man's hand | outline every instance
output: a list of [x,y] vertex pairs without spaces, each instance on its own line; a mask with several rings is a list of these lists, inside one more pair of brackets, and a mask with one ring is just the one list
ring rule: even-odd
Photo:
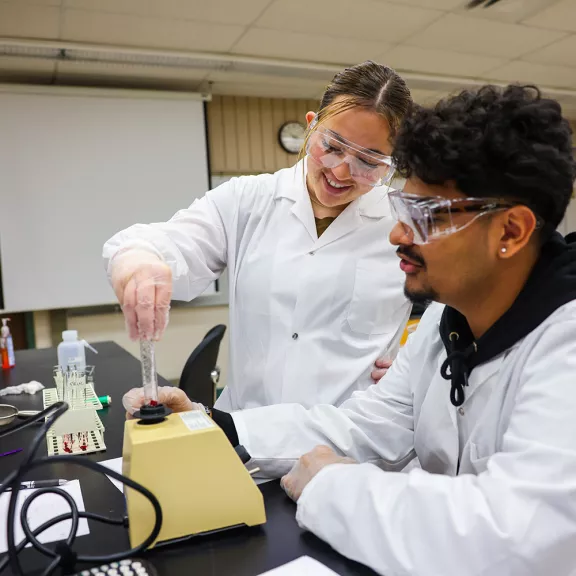
[[375,365],[374,363],[375,369],[371,372],[371,377],[375,383],[378,383],[380,379],[384,376],[392,364],[392,361],[387,360],[382,358],[376,360]]
[[[169,408],[174,412],[184,412],[194,410],[203,410],[203,406],[190,400],[184,392],[180,388],[169,386],[162,386],[158,388],[158,402]],[[123,405],[127,412],[127,419],[134,417],[132,415],[141,408],[145,401],[142,388],[134,388],[125,394],[122,400]]]
[[289,497],[296,502],[300,497],[304,489],[313,478],[325,467],[334,464],[356,464],[356,461],[350,458],[338,456],[332,449],[326,446],[318,446],[310,452],[302,456],[289,473],[282,478],[281,485]]

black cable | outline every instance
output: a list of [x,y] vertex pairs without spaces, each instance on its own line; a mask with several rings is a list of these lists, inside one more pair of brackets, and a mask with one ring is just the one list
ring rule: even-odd
[[57,567],[58,567],[60,560],[61,559],[57,558],[52,561],[42,573],[41,576],[50,576]]
[[[71,511],[74,510],[75,502],[72,496],[68,493],[60,488],[50,487],[46,487],[37,490],[25,500],[21,508],[20,519],[23,530],[25,535],[34,548],[46,555],[57,558],[58,554],[53,550],[45,546],[37,540],[30,527],[27,520],[27,513],[30,506],[34,500],[44,494],[49,493],[57,494],[66,500],[70,507]],[[74,540],[78,528],[79,520],[78,514],[72,514],[72,523],[69,535],[66,540],[67,546],[71,546]]]
[[23,429],[44,418],[46,419],[30,445],[30,451],[23,463],[13,476],[13,480],[5,483],[0,491],[0,495],[8,486],[12,486],[12,492],[9,503],[7,518],[7,531],[6,529],[9,561],[16,576],[23,576],[22,569],[16,551],[14,540],[15,536],[14,531],[14,523],[17,499],[21,486],[21,481],[26,473],[29,466],[43,439],[54,422],[68,409],[68,405],[64,402],[57,402],[20,425],[14,426],[2,434],[2,436],[8,435],[17,430]]
[[[52,463],[60,461],[79,465],[112,477],[122,482],[129,487],[138,491],[150,500],[156,513],[156,520],[153,531],[147,539],[137,547],[128,551],[106,556],[78,556],[76,561],[91,563],[108,563],[136,555],[146,549],[156,538],[161,528],[162,518],[161,508],[155,496],[145,488],[128,478],[97,463],[74,456],[61,455],[46,457],[33,461],[23,473],[41,466],[47,463]],[[27,519],[23,518],[23,526],[26,536],[16,549],[16,554],[20,552],[29,542],[42,553],[46,553],[41,544],[37,546],[34,540],[29,539],[29,533],[35,535],[62,521],[68,520],[75,517],[86,518],[115,525],[124,525],[124,520],[105,517],[89,512],[79,512],[73,499],[70,500],[71,512],[50,520],[32,532],[27,523]],[[61,489],[55,488],[43,488],[42,493],[55,492],[69,495]],[[0,562],[0,573],[5,569],[9,557]],[[33,494],[28,498],[34,498]]]
[[119,526],[124,526],[126,522],[124,518],[113,518],[107,517],[91,512],[86,511],[79,513],[80,517],[108,524]]
[[[79,513],[79,517],[119,526],[123,526],[125,523],[124,519],[113,518],[102,516],[92,512],[85,511]],[[32,532],[35,536],[63,521],[71,519],[72,515],[70,512],[56,517],[52,518],[36,528]],[[0,574],[5,569],[9,562],[9,557],[5,556],[0,562]],[[16,548],[16,552],[20,553],[29,542],[26,538],[20,542]]]
[[59,407],[67,403],[63,402],[57,402],[37,414],[33,416],[26,417],[26,419],[19,421],[14,425],[0,430],[0,438],[5,437],[15,432],[19,431],[39,422],[45,418],[51,415],[51,413],[56,411]]
[[[60,461],[79,465],[112,477],[139,492],[149,500],[154,508],[156,515],[153,531],[143,543],[136,547],[127,551],[105,556],[79,556],[75,559],[79,562],[98,563],[102,564],[121,560],[141,553],[155,541],[161,528],[162,520],[162,513],[160,505],[155,496],[144,487],[116,472],[94,462],[75,456],[60,455],[42,458],[34,461],[24,470],[18,471],[22,474],[48,463],[52,463]],[[65,520],[85,517],[102,522],[102,518],[95,514],[79,512],[73,499],[71,503],[71,513],[59,516],[57,521],[51,522],[50,526]],[[30,543],[41,552],[45,553],[41,544],[30,540],[27,536],[23,541],[20,549]],[[125,521],[108,518],[103,521],[119,525]],[[16,556],[16,574],[24,576]],[[31,532],[35,535],[48,528],[43,526],[40,530]],[[29,525],[27,531],[24,527],[28,520],[24,517],[23,528],[29,534]],[[44,492],[56,491],[56,488],[45,488]],[[0,562],[0,573],[6,567]],[[75,532],[70,532],[73,536],[71,543],[75,540]],[[13,561],[9,556],[13,569],[15,565]],[[15,550],[15,556],[21,550]],[[12,515],[12,525],[14,516]]]
[[[70,518],[72,514],[68,513],[53,518],[47,521],[35,529],[33,533],[35,536],[55,525]],[[19,553],[22,551],[29,542],[27,538],[25,538],[16,546],[16,552]],[[0,561],[0,574],[5,569],[8,564],[10,559],[7,555],[5,558]]]
[[[92,461],[86,460],[79,456],[57,455],[34,460],[29,467],[29,471],[47,463],[63,462],[76,464],[111,477],[121,482],[125,485],[139,492],[150,501],[156,514],[156,521],[153,529],[151,533],[142,544],[128,551],[106,556],[78,556],[78,562],[94,562],[107,563],[123,559],[141,553],[155,541],[160,531],[162,522],[162,511],[159,502],[152,492],[139,484],[117,472]],[[84,513],[76,511],[81,518]]]
[[[12,433],[25,428],[45,418],[46,420],[30,445],[30,451],[20,468],[8,476],[0,488],[0,495],[11,486],[12,490],[7,518],[7,534],[8,556],[0,562],[0,573],[10,564],[16,576],[24,576],[19,560],[18,555],[28,543],[42,553],[55,558],[44,571],[42,576],[49,576],[65,561],[64,554],[45,547],[35,537],[57,523],[72,519],[72,527],[64,545],[60,544],[60,548],[69,551],[76,537],[77,526],[80,518],[86,518],[114,525],[124,525],[124,519],[107,518],[90,512],[80,512],[73,498],[64,490],[56,488],[46,488],[38,490],[25,500],[21,513],[21,522],[25,537],[17,546],[14,542],[14,524],[16,503],[22,480],[27,473],[45,464],[64,462],[78,465],[111,477],[138,492],[150,501],[155,513],[155,522],[151,533],[141,544],[127,551],[106,556],[73,556],[74,562],[101,563],[108,563],[121,560],[139,554],[149,547],[156,540],[162,525],[162,511],[158,500],[149,490],[125,476],[80,456],[60,455],[33,459],[41,443],[52,424],[69,408],[65,402],[58,402],[26,421],[1,432],[0,437],[6,436]],[[55,493],[65,498],[70,506],[70,512],[52,519],[31,531],[25,514],[34,499],[43,493]]]

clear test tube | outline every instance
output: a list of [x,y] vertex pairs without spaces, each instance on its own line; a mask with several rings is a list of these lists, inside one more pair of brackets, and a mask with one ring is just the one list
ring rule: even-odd
[[69,400],[72,408],[75,403],[76,395],[76,371],[74,367],[69,371],[68,386],[68,394]]
[[62,372],[63,380],[62,395],[63,401],[69,404],[70,404],[69,391],[69,370],[67,367],[66,370]]
[[154,342],[150,340],[140,340],[140,351],[142,371],[142,383],[145,401],[145,405],[155,406],[158,405],[158,390],[157,375],[155,365],[155,351]]
[[54,378],[56,385],[57,393],[59,402],[64,400],[63,391],[63,373],[60,367],[58,366],[54,368]]

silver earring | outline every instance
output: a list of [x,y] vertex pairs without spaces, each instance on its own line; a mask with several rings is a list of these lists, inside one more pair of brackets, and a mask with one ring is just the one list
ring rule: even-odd
[[502,247],[501,249],[501,253],[506,253],[507,251],[506,247]]

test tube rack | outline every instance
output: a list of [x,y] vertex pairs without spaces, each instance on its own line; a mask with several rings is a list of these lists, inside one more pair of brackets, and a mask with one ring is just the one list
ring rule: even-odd
[[[59,401],[68,402],[69,408],[50,428],[46,436],[49,455],[84,454],[106,450],[104,439],[104,427],[96,411],[103,408],[93,387],[93,367],[87,367],[87,371],[71,370],[64,372],[58,366],[54,370],[54,377],[56,388],[43,389],[43,403],[45,408]],[[82,437],[83,442],[73,440]]]

